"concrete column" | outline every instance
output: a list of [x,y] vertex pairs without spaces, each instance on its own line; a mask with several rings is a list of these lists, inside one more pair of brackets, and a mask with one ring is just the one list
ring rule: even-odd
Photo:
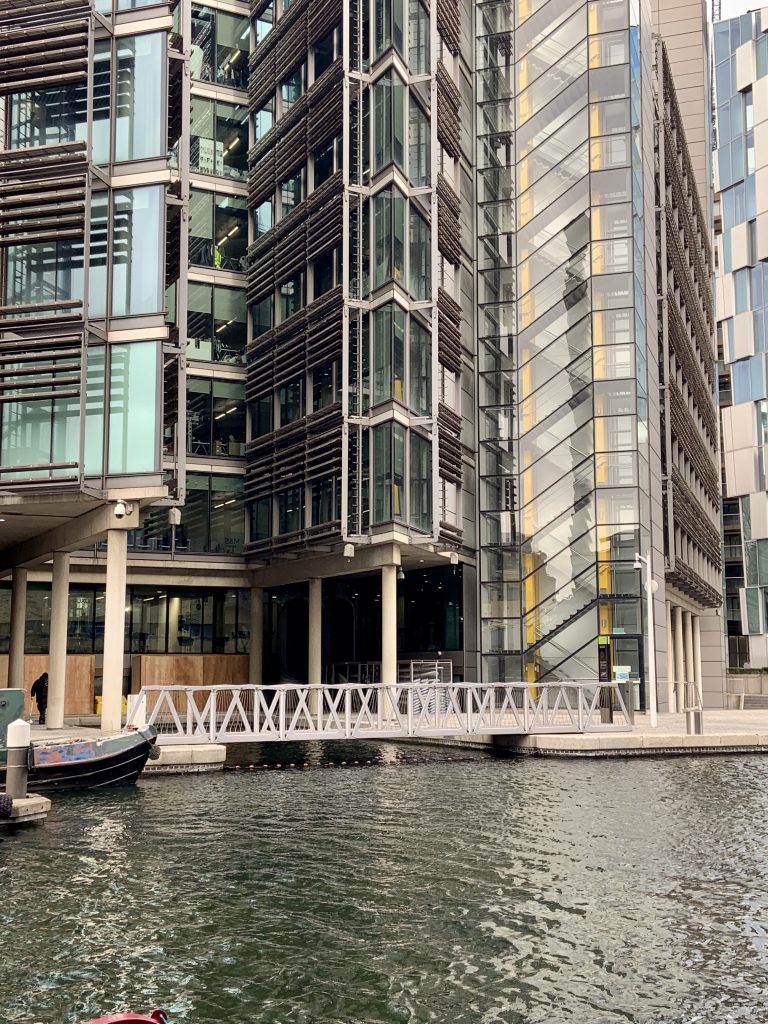
[[676,705],[675,709],[679,712],[682,708],[683,690],[683,684],[685,676],[683,630],[683,614],[681,606],[674,606],[674,654]]
[[702,678],[701,640],[700,615],[693,615],[693,659],[694,679],[699,697],[703,704]]
[[24,660],[27,584],[27,569],[18,567],[13,570],[12,577],[8,681],[7,686],[14,688],[25,689],[24,670]]
[[[308,667],[307,682],[312,687],[319,688],[322,684],[322,578],[311,578],[308,582],[309,607],[308,612]],[[310,693],[308,704],[310,712],[313,716],[317,715],[320,703],[318,690],[314,689]]]
[[66,660],[70,554],[56,551],[53,558],[49,650],[49,681],[46,723],[48,729],[63,728],[66,685]]
[[107,555],[105,609],[101,729],[105,732],[119,732],[122,726],[122,694],[124,655],[127,550],[127,534],[125,530],[112,529],[107,532]]
[[398,567],[393,564],[381,566],[381,592],[382,635],[381,684],[396,685],[397,681],[397,575]]
[[261,685],[263,681],[263,589],[259,587],[252,587],[250,593],[250,638],[249,677],[250,683],[254,685]]
[[695,681],[693,639],[692,616],[690,612],[685,611],[683,616],[684,626],[685,660],[685,681],[691,683]]
[[668,698],[667,700],[669,712],[675,710],[674,667],[674,638],[672,620],[672,606],[670,600],[665,601],[666,611],[667,651],[667,680]]

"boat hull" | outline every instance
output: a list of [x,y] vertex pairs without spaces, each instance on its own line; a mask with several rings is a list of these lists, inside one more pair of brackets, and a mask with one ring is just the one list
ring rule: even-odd
[[[152,731],[144,735],[137,732],[97,739],[74,740],[66,742],[44,742],[33,747],[34,763],[28,774],[28,792],[58,792],[135,784],[154,748],[154,736]],[[5,787],[5,765],[0,767],[0,791]]]

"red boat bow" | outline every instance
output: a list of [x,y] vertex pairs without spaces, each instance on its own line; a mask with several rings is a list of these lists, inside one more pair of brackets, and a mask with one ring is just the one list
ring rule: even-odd
[[86,1022],[86,1024],[169,1024],[168,1017],[166,1011],[158,1009],[152,1012],[149,1016],[133,1013],[120,1013],[102,1017]]

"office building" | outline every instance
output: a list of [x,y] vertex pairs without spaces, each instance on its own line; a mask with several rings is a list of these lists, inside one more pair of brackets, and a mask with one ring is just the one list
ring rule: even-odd
[[[43,336],[78,331],[81,389],[69,398],[83,439],[66,480],[53,442],[44,467],[3,402],[3,504],[90,502],[103,518],[120,498],[133,508],[121,524],[110,518],[110,551],[128,545],[124,652],[103,652],[104,551],[59,555],[89,621],[80,635],[95,674],[124,682],[329,681],[342,675],[394,679],[401,661],[449,659],[455,676],[491,681],[610,677],[619,665],[645,683],[649,661],[644,593],[634,554],[650,557],[656,581],[653,633],[660,707],[675,701],[674,681],[696,680],[709,704],[722,701],[717,455],[709,238],[668,60],[655,33],[652,6],[621,0],[487,0],[288,0],[161,4],[116,0],[78,8],[75,51],[45,65],[58,100],[29,98],[29,77],[2,71],[9,149],[24,150],[36,192],[54,152],[79,153],[83,190],[40,229],[45,257],[10,247],[3,266],[9,352]],[[78,547],[73,525],[67,540],[19,537],[6,547],[6,568],[31,565],[27,594],[62,600],[32,557]],[[0,37],[0,55],[23,53],[32,26],[45,53],[54,46],[34,3]],[[116,403],[132,385],[132,402],[99,413],[97,351],[105,351]],[[154,345],[127,384],[119,361],[132,345]],[[32,631],[28,648],[60,630],[61,613]],[[80,242],[58,249],[71,214]],[[47,122],[65,110],[68,135]],[[105,464],[93,478],[89,459]]]
[[714,25],[715,86],[718,146],[715,164],[715,189],[717,201],[717,321],[723,461],[723,519],[729,667],[765,668],[768,664],[768,619],[766,615],[765,588],[768,583],[768,496],[765,479],[765,428],[768,397],[765,368],[766,337],[765,308],[768,301],[764,280],[768,257],[768,207],[764,198],[768,175],[768,40],[766,16],[758,10]]

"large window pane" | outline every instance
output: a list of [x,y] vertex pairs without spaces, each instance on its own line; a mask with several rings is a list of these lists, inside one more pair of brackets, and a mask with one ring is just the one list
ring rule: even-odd
[[244,262],[248,245],[247,204],[246,200],[236,196],[219,195],[215,196],[214,218],[214,237],[215,241],[214,258],[214,265],[226,270],[237,271],[244,271]]
[[214,309],[215,361],[236,364],[243,363],[246,342],[247,320],[246,294],[244,289],[220,287],[214,288]]
[[431,409],[431,336],[428,330],[415,318],[411,318],[410,324],[409,383],[409,400],[412,410],[419,415],[428,415]]
[[240,382],[214,381],[212,400],[212,451],[216,457],[238,457],[245,455],[245,445],[246,423],[244,385]]
[[164,236],[162,217],[164,209],[162,186],[152,186],[114,192],[112,272],[112,316],[123,316],[159,312],[163,310],[164,298],[161,276]]
[[246,89],[248,77],[249,19],[245,17],[218,11],[216,18],[216,53],[217,81],[221,84],[234,88]]
[[297,532],[303,528],[304,509],[303,488],[293,488],[277,495],[278,511],[278,534],[282,535]]
[[416,300],[428,300],[431,294],[430,255],[430,227],[412,206],[410,214],[409,276],[410,292]]
[[237,555],[242,553],[244,542],[244,529],[243,478],[239,476],[212,476],[211,481],[210,539],[210,550],[214,552]]
[[248,107],[243,105],[218,102],[216,112],[216,152],[218,161],[219,155],[223,166],[215,172],[243,181],[247,178],[248,122]]
[[415,433],[410,434],[410,471],[409,492],[410,524],[415,528],[428,533],[431,529],[431,500],[432,496],[431,445],[428,440]]
[[207,191],[192,189],[190,199],[190,222],[189,255],[190,263],[201,266],[213,266],[213,210],[214,194]]
[[156,472],[158,467],[157,384],[159,373],[158,342],[137,342],[126,345],[109,346],[110,376],[108,472],[112,474],[134,474]]
[[208,81],[213,81],[213,69],[215,61],[215,21],[217,12],[209,8],[193,6],[192,11],[192,42],[190,54],[190,73],[193,79]]
[[157,99],[163,95],[167,42],[164,32],[117,39],[117,82],[115,136],[115,157],[117,161],[141,159],[163,155],[166,149],[161,105]]
[[392,463],[391,424],[385,423],[373,428],[373,480],[374,484],[373,525],[386,522],[392,519]]
[[213,319],[212,313],[213,289],[211,285],[190,281],[188,293],[187,334],[187,352],[189,359],[212,360],[214,344]]

